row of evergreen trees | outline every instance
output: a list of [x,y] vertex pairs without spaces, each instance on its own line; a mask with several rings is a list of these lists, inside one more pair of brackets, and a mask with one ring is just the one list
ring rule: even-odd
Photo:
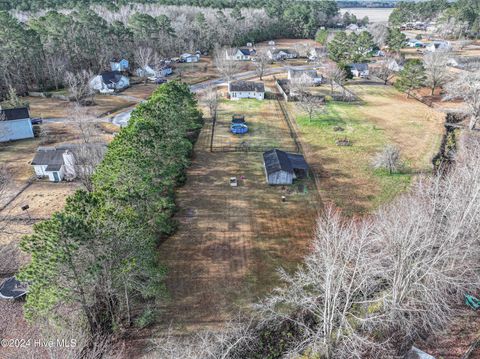
[[149,101],[137,106],[127,127],[123,128],[108,147],[106,155],[94,174],[92,192],[80,190],[68,198],[65,208],[47,220],[35,225],[33,233],[22,240],[21,248],[31,256],[31,262],[21,271],[20,278],[30,284],[25,310],[28,319],[54,318],[60,321],[71,321],[73,316],[64,316],[74,310],[80,313],[73,320],[80,320],[91,334],[106,334],[117,328],[130,325],[133,320],[131,313],[138,301],[157,298],[164,292],[163,281],[165,270],[157,261],[157,248],[160,241],[174,231],[175,225],[172,216],[175,210],[174,191],[184,180],[195,136],[201,126],[201,116],[195,99],[185,84],[170,82],[159,87]]

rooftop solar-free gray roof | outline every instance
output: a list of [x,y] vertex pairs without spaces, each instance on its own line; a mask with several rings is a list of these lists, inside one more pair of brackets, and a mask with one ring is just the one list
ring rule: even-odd
[[34,158],[31,163],[33,165],[59,166],[59,169],[63,164],[63,154],[66,149],[62,149],[53,147],[42,147],[37,150]]
[[268,175],[279,171],[283,171],[293,173],[295,169],[308,171],[308,165],[304,158],[301,154],[288,153],[277,149],[273,149],[264,153],[263,156],[265,167]]
[[234,81],[229,83],[229,91],[240,92],[263,92],[265,91],[264,84],[261,82],[245,81]]
[[356,69],[358,71],[364,71],[368,70],[368,64],[364,63],[354,63],[349,66],[353,69]]
[[121,72],[117,71],[106,71],[101,73],[102,78],[104,83],[108,84],[113,83],[118,83],[121,79],[123,76]]
[[280,171],[293,172],[293,168],[289,159],[287,153],[276,149],[274,149],[264,153],[263,156],[266,170],[268,174],[273,173]]

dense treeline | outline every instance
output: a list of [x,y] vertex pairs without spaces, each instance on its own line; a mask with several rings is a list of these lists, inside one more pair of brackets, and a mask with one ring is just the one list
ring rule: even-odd
[[[30,283],[29,294],[25,307],[25,314],[29,319],[54,318],[63,321],[73,321],[79,325],[85,324],[86,331],[92,334],[104,334],[129,325],[133,320],[131,313],[137,302],[160,297],[163,291],[162,279],[165,271],[156,259],[157,247],[162,238],[172,233],[175,227],[172,217],[175,210],[174,189],[183,182],[192,149],[192,143],[201,124],[201,115],[196,106],[196,101],[186,85],[174,81],[159,87],[149,101],[137,106],[127,127],[122,129],[109,146],[104,159],[93,176],[93,190],[89,192],[81,190],[68,198],[65,208],[47,220],[35,225],[33,233],[22,240],[21,248],[31,256],[31,262],[21,271],[20,278]],[[77,316],[64,315],[72,310],[81,314]]]
[[327,26],[337,21],[338,9],[334,1],[302,2],[286,2],[272,0],[265,9],[239,8],[224,10],[209,8],[166,6],[147,4],[135,4],[111,10],[103,6],[80,7],[75,10],[41,12],[35,15],[16,13],[17,17],[6,11],[0,11],[0,98],[5,97],[10,85],[20,94],[33,90],[44,90],[63,87],[66,72],[77,73],[84,70],[96,73],[109,67],[109,61],[113,58],[127,58],[135,67],[135,53],[137,49],[148,47],[153,51],[151,62],[166,57],[178,56],[187,51],[210,50],[217,46],[243,45],[247,42],[256,42],[279,37],[313,37],[319,26]]
[[[272,4],[278,3],[278,0],[244,0],[240,1],[236,0],[0,0],[0,9],[7,10],[16,9],[24,11],[35,11],[47,9],[56,9],[63,8],[68,9],[77,6],[87,6],[95,4],[104,5],[112,9],[118,8],[120,6],[127,5],[133,3],[149,4],[172,5],[182,5],[202,7],[210,7],[219,9],[230,8],[263,8],[273,6]],[[282,3],[293,3],[293,0],[287,0]]]

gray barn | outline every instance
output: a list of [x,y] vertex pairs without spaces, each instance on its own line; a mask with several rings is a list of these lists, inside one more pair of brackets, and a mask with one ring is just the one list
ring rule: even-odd
[[265,172],[268,185],[291,185],[296,178],[303,177],[308,173],[308,166],[302,154],[298,154],[288,153],[277,149],[273,149],[264,153],[263,155]]

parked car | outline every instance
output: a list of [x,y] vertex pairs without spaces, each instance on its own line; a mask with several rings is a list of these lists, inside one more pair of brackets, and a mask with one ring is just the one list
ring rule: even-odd
[[246,118],[242,115],[233,114],[231,123],[234,124],[246,124],[245,119]]
[[155,84],[162,84],[167,82],[168,81],[164,78],[156,78],[154,81]]
[[43,120],[39,118],[31,118],[31,124],[33,125],[42,124],[43,122]]

